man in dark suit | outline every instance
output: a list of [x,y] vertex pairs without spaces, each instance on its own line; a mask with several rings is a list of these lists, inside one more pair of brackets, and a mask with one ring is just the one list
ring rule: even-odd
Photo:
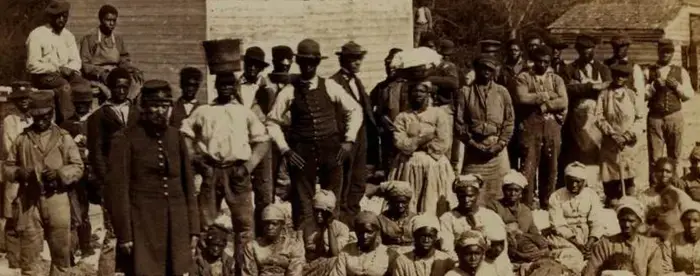
[[203,74],[199,69],[192,67],[185,67],[180,72],[180,85],[182,93],[181,97],[176,101],[170,110],[169,123],[172,126],[178,129],[180,128],[182,120],[188,117],[200,104],[196,98],[197,92],[199,91],[203,78]]
[[597,165],[599,156],[601,134],[595,125],[595,119],[592,115],[596,106],[597,97],[600,92],[608,87],[611,81],[611,73],[608,67],[594,59],[596,46],[598,43],[597,39],[588,35],[581,35],[576,38],[575,47],[579,57],[567,66],[563,78],[566,84],[567,94],[569,101],[569,110],[565,124],[562,128],[562,143],[559,164],[559,179],[563,179],[563,172],[567,164],[577,161],[587,165]]
[[348,158],[344,163],[343,183],[341,187],[341,194],[337,196],[342,199],[340,206],[340,217],[346,224],[351,222],[360,209],[359,203],[364,194],[368,170],[367,165],[370,165],[372,169],[378,165],[379,157],[378,130],[372,110],[370,99],[361,81],[357,75],[366,52],[363,47],[351,41],[342,46],[341,51],[336,53],[338,55],[341,69],[330,78],[337,82],[363,109],[364,122],[357,134],[356,143]]
[[[107,172],[107,160],[111,147],[111,140],[115,133],[125,128],[136,124],[140,116],[137,107],[132,105],[127,97],[131,83],[131,76],[128,70],[121,68],[116,68],[107,76],[107,85],[111,93],[111,98],[88,118],[87,146],[89,153],[88,159],[95,174],[95,180],[89,188],[93,191],[89,200],[95,204],[103,204],[102,192]],[[113,275],[115,271],[115,249],[116,243],[110,222],[109,211],[105,203],[103,207],[106,235],[98,266],[98,275]]]

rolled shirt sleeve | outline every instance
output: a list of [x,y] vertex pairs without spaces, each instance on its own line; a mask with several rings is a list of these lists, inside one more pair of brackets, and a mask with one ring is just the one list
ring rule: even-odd
[[277,145],[282,153],[283,153],[289,150],[289,146],[285,138],[284,132],[282,131],[282,127],[288,127],[291,123],[291,117],[286,115],[289,110],[291,104],[294,96],[294,88],[290,85],[282,89],[278,95],[269,113],[268,113],[265,125],[269,134]]
[[259,118],[252,110],[248,110],[247,115],[247,124],[249,135],[249,139],[250,143],[254,143],[265,142],[269,140],[270,138],[267,132],[265,127]]
[[689,74],[687,70],[683,68],[681,68],[681,73],[682,81],[681,85],[677,88],[681,98],[684,102],[690,99],[694,96],[694,89],[693,89],[691,80]]

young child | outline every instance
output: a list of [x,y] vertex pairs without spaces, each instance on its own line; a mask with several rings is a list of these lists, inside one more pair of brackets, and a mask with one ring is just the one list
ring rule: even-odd
[[621,253],[614,253],[602,264],[600,276],[634,276],[633,269],[633,260],[629,255]]
[[228,239],[229,231],[223,227],[215,224],[208,229],[208,230],[197,248],[194,264],[189,274],[191,276],[233,276],[235,271],[235,259],[224,251],[228,243]]
[[694,201],[700,201],[700,142],[696,142],[695,146],[692,150],[689,159],[690,163],[689,172],[684,175],[681,189],[685,191]]
[[660,198],[661,206],[650,209],[647,221],[650,227],[648,235],[660,238],[662,242],[666,242],[676,233],[682,232],[683,228],[680,219],[681,212],[678,203],[679,197],[677,193],[672,190],[666,190],[660,194]]

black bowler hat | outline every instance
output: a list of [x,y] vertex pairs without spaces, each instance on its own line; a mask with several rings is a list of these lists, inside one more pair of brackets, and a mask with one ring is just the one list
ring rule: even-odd
[[296,57],[305,58],[318,59],[320,60],[328,58],[321,55],[320,44],[314,40],[310,39],[303,39],[298,45],[297,50]]
[[612,74],[618,76],[622,76],[627,77],[627,76],[631,75],[632,71],[633,71],[632,67],[628,64],[615,64],[610,67],[610,69]]
[[210,72],[210,74],[214,75],[219,73],[228,72],[240,71],[242,67],[241,64],[241,39],[224,39],[222,40],[214,40],[204,41],[203,45]]
[[265,52],[259,47],[255,46],[253,47],[249,47],[246,51],[244,57],[244,61],[247,62],[255,62],[260,64],[265,66],[264,67],[270,66],[268,65],[270,64],[265,61]]
[[149,80],[144,83],[141,89],[141,102],[172,102],[172,90],[169,83],[167,81],[156,79],[152,80]]
[[364,56],[367,52],[362,46],[353,41],[349,41],[349,42],[345,44],[341,47],[341,51],[336,52],[336,55],[341,56]]

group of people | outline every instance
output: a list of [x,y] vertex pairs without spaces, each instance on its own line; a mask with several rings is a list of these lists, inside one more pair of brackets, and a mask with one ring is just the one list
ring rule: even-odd
[[[94,255],[94,239],[88,214],[89,203],[101,205],[107,234],[101,247],[98,275],[242,275],[246,276],[303,275],[360,276],[481,275],[700,275],[700,262],[695,256],[700,232],[700,145],[692,151],[690,173],[677,176],[683,130],[682,103],[694,95],[687,70],[670,63],[676,50],[672,41],[659,40],[657,64],[637,65],[626,56],[631,40],[624,34],[611,39],[614,56],[603,63],[594,59],[597,39],[581,34],[574,44],[579,57],[568,65],[559,56],[568,45],[554,38],[527,37],[526,42],[481,40],[479,53],[470,64],[459,66],[449,59],[456,45],[423,31],[416,49],[391,49],[385,60],[386,76],[369,94],[358,74],[367,51],[352,40],[336,51],[340,69],[328,79],[317,75],[318,66],[324,59],[319,42],[304,38],[295,49],[282,45],[271,48],[272,64],[267,63],[264,49],[250,46],[240,58],[240,39],[205,41],[203,45],[218,95],[209,104],[196,101],[204,76],[201,70],[189,66],[180,71],[181,98],[173,99],[171,84],[160,79],[144,81],[136,98],[133,87],[143,79],[130,62],[125,40],[113,33],[118,17],[117,9],[106,4],[99,10],[100,27],[83,38],[80,47],[65,26],[71,8],[67,2],[55,0],[46,8],[48,23],[29,34],[27,67],[32,82],[16,81],[10,97],[17,111],[3,119],[2,211],[7,258],[12,268],[20,268],[23,275],[42,275],[40,253],[46,239],[51,256],[50,275],[66,275],[78,256]],[[646,119],[652,187],[635,192],[634,154]],[[616,210],[621,233],[609,233],[602,218],[604,206]],[[364,197],[384,200],[378,213],[360,208]],[[541,209],[549,214],[549,226],[536,225],[532,210]],[[222,224],[221,202],[227,203],[230,222]],[[604,187],[603,199],[591,188],[599,178]],[[290,211],[275,198],[291,203]],[[233,244],[232,257],[223,249]],[[289,73],[294,62],[300,73]]]

